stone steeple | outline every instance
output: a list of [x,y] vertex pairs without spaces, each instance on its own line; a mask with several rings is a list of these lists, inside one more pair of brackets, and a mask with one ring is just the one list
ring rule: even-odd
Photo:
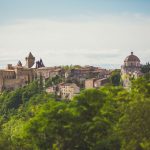
[[20,60],[19,60],[17,64],[17,66],[22,67],[22,64]]
[[28,58],[34,58],[34,57],[31,52],[30,52],[28,56]]
[[28,56],[29,57],[24,58],[26,59],[26,65],[24,65],[28,68],[30,68],[34,65],[35,61],[35,57],[32,55],[31,51]]

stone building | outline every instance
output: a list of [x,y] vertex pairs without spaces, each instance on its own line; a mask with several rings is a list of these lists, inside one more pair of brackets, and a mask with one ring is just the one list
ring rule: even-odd
[[45,79],[52,78],[58,76],[62,76],[60,77],[65,76],[65,73],[63,69],[59,67],[40,67],[42,68],[38,68],[36,69],[37,75],[38,76],[42,76],[44,80]]
[[34,58],[31,52],[30,52],[28,56],[25,58],[26,62],[25,66],[22,66],[22,65],[21,61],[18,61],[17,65],[13,66],[12,64],[8,64],[6,68],[7,69],[0,69],[0,92],[2,92],[4,90],[13,90],[17,88],[25,86],[26,84],[32,81],[36,78],[36,74],[35,69],[31,68],[34,64],[35,58],[35,56]]
[[61,84],[59,87],[60,93],[61,98],[64,99],[70,99],[70,100],[76,95],[80,92],[80,88],[74,83],[63,83],[65,84]]
[[82,78],[86,79],[91,78],[101,78],[105,77],[106,74],[109,74],[109,71],[108,70],[97,67],[89,66],[85,66],[83,67],[72,69],[70,71],[68,77],[73,78],[79,79]]
[[62,99],[68,99],[70,100],[76,95],[80,92],[80,87],[79,87],[74,83],[60,83],[60,84],[52,86],[47,88],[46,91],[48,93],[54,94]]
[[129,81],[133,78],[136,78],[142,75],[140,70],[141,68],[140,60],[137,56],[132,53],[134,52],[131,52],[131,54],[125,58],[124,63],[121,67],[121,76],[123,84],[124,87],[129,88],[131,84],[131,81]]
[[81,65],[79,68],[75,68],[67,71],[65,73],[65,77],[70,83],[70,81],[75,83],[82,88],[84,88],[85,80],[95,78],[97,79],[108,78],[109,74],[110,76],[110,71],[99,67],[89,66],[85,66],[81,67]]
[[96,88],[98,88],[105,85],[105,84],[109,83],[109,82],[108,78],[96,79],[97,78],[93,78],[85,80],[85,89]]
[[56,77],[57,75],[62,77],[63,76],[65,75],[64,69],[60,67],[45,67],[45,66],[42,59],[41,59],[35,63],[35,58],[32,54],[31,51],[26,58],[25,56],[25,65],[22,65],[21,61],[19,60],[17,64],[14,67],[12,64],[8,64],[6,68],[7,69],[0,69],[0,92],[2,92],[4,90],[13,90],[17,88],[22,87],[34,80],[37,79],[43,80],[42,81],[44,86],[44,84],[46,79]]

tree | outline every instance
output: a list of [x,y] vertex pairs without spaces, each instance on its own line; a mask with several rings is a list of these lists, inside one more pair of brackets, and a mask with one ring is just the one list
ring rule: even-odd
[[150,127],[149,129],[150,121],[150,117],[149,119],[150,113],[150,99],[144,99],[144,101],[142,100],[134,101],[129,104],[126,109],[123,116],[120,119],[119,125],[120,127],[120,131],[122,138],[122,150],[149,150],[150,142]]
[[131,90],[127,90],[120,86],[111,86],[109,85],[96,89],[83,90],[81,93],[74,97],[73,101],[56,101],[54,96],[40,90],[38,82],[34,82],[23,88],[18,89],[12,92],[5,92],[0,95],[0,149],[7,150],[11,149],[14,150],[18,149],[27,150],[37,149],[38,150],[105,150],[149,150],[150,144],[150,131],[149,127],[150,121],[150,82],[145,78],[138,78],[137,80],[133,80]]
[[146,64],[141,66],[141,72],[144,73],[144,77],[148,80],[150,81],[150,63],[149,62],[147,63]]
[[56,75],[55,77],[47,79],[46,82],[45,86],[47,87],[58,84],[62,82],[63,82],[64,78],[63,80],[63,77]]
[[146,64],[141,66],[141,72],[144,73],[150,73],[150,63],[149,62],[147,63]]
[[112,84],[112,85],[117,86],[121,85],[120,84],[121,77],[120,72],[120,70],[116,70],[112,71],[110,78],[110,80]]

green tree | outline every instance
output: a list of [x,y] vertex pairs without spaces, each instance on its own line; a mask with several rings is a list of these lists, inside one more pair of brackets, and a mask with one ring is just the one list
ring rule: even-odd
[[146,64],[141,66],[141,72],[144,73],[144,77],[148,80],[150,81],[150,63],[149,62],[147,63]]
[[143,100],[139,100],[131,102],[124,111],[125,111],[123,116],[120,119],[119,125],[120,127],[120,131],[122,138],[122,150],[149,150],[150,142],[150,127],[149,129],[150,121],[150,117],[149,119],[150,113],[150,99],[145,99]]
[[55,77],[47,79],[45,85],[47,87],[54,85],[56,85],[64,81],[64,78],[60,76],[56,75]]
[[120,70],[116,70],[112,71],[110,78],[110,80],[112,84],[112,85],[117,86],[121,85],[120,84],[121,77],[120,72]]
[[18,149],[27,150],[71,150],[137,150],[149,150],[150,144],[150,131],[149,127],[150,121],[149,117],[150,115],[150,81],[143,77],[132,81],[132,85],[131,90],[127,90],[120,86],[112,86],[108,85],[97,89],[84,90],[78,95],[74,97],[73,101],[56,101],[54,96],[46,93],[39,88],[38,82],[34,82],[24,87],[11,92],[5,92],[0,95],[0,149],[5,150],[14,150]]

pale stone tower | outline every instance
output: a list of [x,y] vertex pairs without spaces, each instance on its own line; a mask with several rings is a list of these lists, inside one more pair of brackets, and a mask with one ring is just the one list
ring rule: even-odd
[[28,56],[29,57],[24,58],[26,59],[26,65],[24,65],[28,68],[30,68],[34,65],[35,61],[35,57],[32,55],[31,51]]
[[140,70],[141,66],[140,64],[140,60],[137,56],[132,53],[134,52],[131,52],[131,54],[125,58],[124,63],[121,67],[121,75],[123,83],[123,86],[128,88],[129,86],[130,88],[131,83],[130,79],[135,78],[136,78],[141,75],[141,71]]

